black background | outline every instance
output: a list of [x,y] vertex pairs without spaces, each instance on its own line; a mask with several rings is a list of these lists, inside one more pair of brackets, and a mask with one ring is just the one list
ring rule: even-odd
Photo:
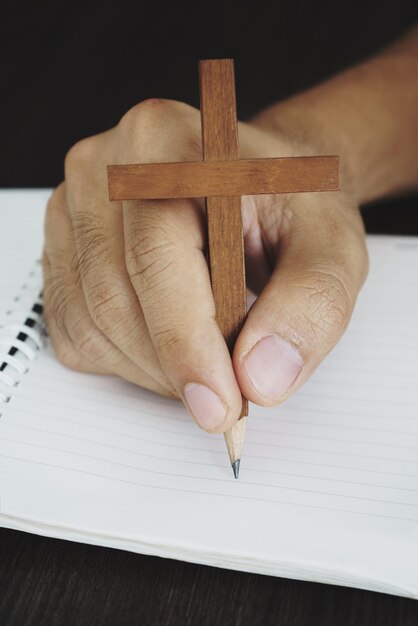
[[[269,104],[327,78],[380,49],[418,19],[417,0],[318,2],[283,0],[187,2],[66,2],[41,0],[34,2],[0,2],[0,187],[53,187],[62,180],[64,153],[79,139],[111,127],[130,106],[148,97],[173,98],[198,106],[197,61],[201,58],[235,57],[239,118],[244,119]],[[418,625],[418,602],[383,595],[207,568],[0,530],[0,624],[112,624],[218,624],[354,626],[395,626]],[[416,196],[377,203],[363,211],[369,232],[418,234],[418,205]]]
[[[207,2],[176,0],[165,2],[152,0],[132,2],[39,0],[24,3],[14,0],[2,0],[0,19],[0,110],[1,130],[0,157],[0,187],[53,187],[63,179],[63,159],[68,150],[77,140],[112,127],[132,105],[151,96],[182,100],[198,107],[197,61],[202,58],[235,58],[239,118],[245,119],[269,104],[306,88],[373,54],[400,35],[418,19],[418,0],[314,0],[214,0]],[[416,196],[412,199],[380,202],[363,213],[369,232],[418,233],[418,219],[410,217],[416,206]]]

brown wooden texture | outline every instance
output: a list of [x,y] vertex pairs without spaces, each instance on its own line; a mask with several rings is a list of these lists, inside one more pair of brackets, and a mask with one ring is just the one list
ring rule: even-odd
[[217,314],[217,321],[231,353],[243,324],[246,312],[246,295],[245,276],[243,272],[243,262],[244,254],[242,232],[242,225],[239,196],[229,197],[221,196],[208,198],[207,203],[208,208],[207,215],[209,239],[209,254],[212,288]]
[[202,162],[179,162],[108,166],[110,200],[122,200],[168,198],[184,198],[218,196],[237,196],[257,194],[291,193],[300,192],[334,191],[339,189],[339,160],[337,156],[294,157]]
[[222,59],[218,60],[204,60],[199,63],[200,104],[202,131],[203,157],[204,161],[231,161],[239,158],[234,69],[234,63],[232,59]]
[[[208,229],[209,264],[215,305],[217,322],[231,353],[246,316],[246,289],[243,232],[241,214],[241,190],[239,184],[235,191],[236,195],[224,194],[225,186],[221,184],[218,195],[205,194]],[[225,168],[230,162],[239,163],[235,88],[234,65],[231,59],[201,61],[199,65],[200,107],[201,115],[203,156],[205,169],[215,166],[215,170],[220,167],[221,178]],[[243,397],[240,417],[248,415],[248,401]],[[206,175],[204,179],[208,181],[211,177]]]

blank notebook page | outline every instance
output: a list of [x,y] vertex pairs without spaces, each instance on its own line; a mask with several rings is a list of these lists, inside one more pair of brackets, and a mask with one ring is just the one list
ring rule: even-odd
[[[40,352],[7,404],[0,406],[1,523],[5,526],[58,537],[241,570],[353,586],[418,597],[418,294],[417,290],[418,240],[413,238],[368,237],[371,269],[346,335],[304,387],[281,407],[266,409],[252,405],[239,481],[233,479],[222,435],[209,435],[197,428],[179,402],[164,399],[118,379],[72,372],[59,365],[49,345]],[[0,278],[1,308],[13,300],[41,252],[43,193],[0,195]],[[26,289],[35,298],[42,284],[34,275]]]

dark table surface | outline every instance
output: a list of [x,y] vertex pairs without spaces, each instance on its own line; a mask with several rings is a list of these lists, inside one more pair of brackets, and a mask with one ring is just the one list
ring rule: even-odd
[[30,625],[118,626],[141,625],[258,626],[416,626],[418,622],[418,601],[358,590],[235,572],[152,557],[133,554],[122,551],[61,541],[3,529],[0,533],[0,621],[3,626],[11,624]]

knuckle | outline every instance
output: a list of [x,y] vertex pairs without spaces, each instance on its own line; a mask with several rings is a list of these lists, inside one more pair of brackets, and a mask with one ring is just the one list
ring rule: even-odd
[[107,259],[107,239],[104,226],[101,219],[99,219],[87,211],[85,212],[78,212],[72,216],[72,233],[77,249],[77,254],[74,263],[74,271],[77,282],[81,283],[88,274],[98,268],[103,261]]
[[123,128],[132,132],[138,129],[143,129],[152,128],[156,124],[164,123],[167,117],[176,114],[183,114],[192,107],[179,101],[159,98],[149,98],[135,105],[124,114],[120,121],[119,125]]
[[119,290],[112,284],[106,281],[102,281],[90,289],[88,294],[89,304],[89,308],[93,321],[102,332],[107,336],[111,336],[117,339],[118,343],[128,343],[131,335],[138,325],[138,317],[135,304],[130,296]]
[[[145,152],[146,156],[141,158],[150,158],[151,154],[162,153],[173,153],[173,146],[175,146],[176,159],[184,158],[190,159],[192,154],[201,159],[201,144],[198,113],[194,108],[187,104],[179,101],[151,98],[132,107],[120,120],[118,128],[123,144],[132,146],[135,150],[135,156],[138,152]],[[174,140],[173,131],[178,139]]]
[[83,171],[86,165],[91,162],[94,150],[95,141],[93,137],[88,137],[79,141],[72,146],[67,153],[64,160],[64,165],[65,179],[74,172],[77,173]]
[[157,332],[153,334],[153,340],[157,353],[167,352],[172,353],[178,353],[183,350],[184,344],[183,346],[182,336],[180,332],[176,332],[172,327],[167,327],[169,328],[162,329]]
[[166,228],[160,225],[142,225],[137,228],[133,226],[132,235],[126,250],[126,266],[131,280],[139,280],[143,291],[149,288],[155,288],[169,278],[176,263],[181,253],[178,246]]
[[124,114],[119,123],[119,129],[125,134],[132,138],[140,135],[141,137],[160,128],[164,118],[163,110],[166,110],[165,101],[157,99],[148,99],[137,104]]

